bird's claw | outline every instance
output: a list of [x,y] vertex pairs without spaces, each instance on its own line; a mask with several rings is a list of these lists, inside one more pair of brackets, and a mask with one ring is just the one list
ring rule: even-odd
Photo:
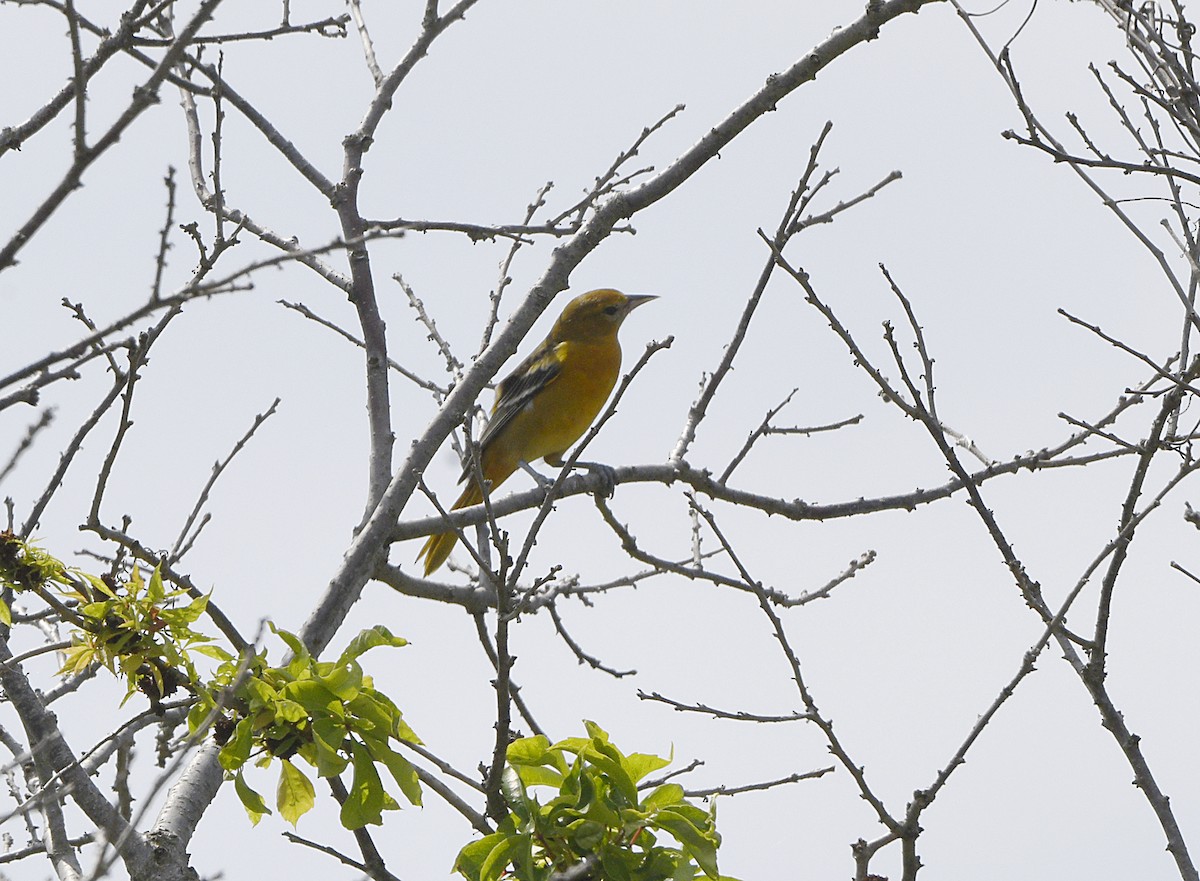
[[602,483],[596,494],[599,498],[606,499],[613,497],[617,481],[615,468],[605,464],[590,462],[578,462],[577,466],[582,467],[599,477]]

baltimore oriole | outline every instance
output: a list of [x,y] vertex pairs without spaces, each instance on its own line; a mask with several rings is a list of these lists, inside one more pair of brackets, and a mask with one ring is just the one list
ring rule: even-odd
[[[649,295],[626,295],[608,288],[587,292],[568,303],[545,340],[498,386],[491,417],[479,441],[479,466],[490,492],[504,482],[522,462],[528,464],[541,458],[554,467],[563,466],[563,454],[580,438],[604,406],[618,378],[622,354],[616,333],[629,312],[656,297]],[[423,559],[426,577],[444,564],[458,538],[454,530],[430,535],[416,559]],[[483,491],[467,466],[459,482],[469,481],[451,510],[481,503]]]

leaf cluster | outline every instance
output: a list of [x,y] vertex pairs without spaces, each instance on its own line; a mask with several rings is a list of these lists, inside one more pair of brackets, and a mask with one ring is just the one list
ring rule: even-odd
[[191,689],[199,679],[191,653],[198,653],[223,661],[232,657],[227,651],[211,643],[213,638],[192,628],[203,615],[208,603],[207,595],[189,601],[186,590],[167,590],[157,566],[146,580],[136,565],[123,585],[81,571],[61,592],[63,599],[74,605],[79,627],[64,654],[63,674],[78,674],[97,663],[127,681],[126,701],[137,690],[147,695],[155,712],[163,713],[162,700],[183,687]]
[[7,530],[0,532],[0,587],[3,591],[0,601],[0,624],[10,628],[13,622],[10,604],[12,594],[28,591],[43,596],[49,591],[55,590],[69,582],[66,570],[60,562],[42,549]]
[[317,661],[293,633],[275,631],[292,652],[286,665],[268,666],[264,652],[240,663],[234,658],[223,664],[188,716],[190,729],[200,731],[212,718],[216,736],[221,744],[220,761],[253,823],[271,812],[262,796],[245,781],[243,767],[253,758],[256,765],[265,768],[278,758],[281,767],[276,796],[276,809],[292,825],[315,805],[315,788],[308,774],[295,763],[298,758],[312,768],[318,778],[332,778],[352,768],[352,783],[341,807],[341,822],[348,830],[382,822],[382,811],[398,809],[400,805],[385,788],[377,765],[382,765],[406,799],[413,805],[421,805],[421,789],[414,767],[395,749],[400,741],[420,742],[394,703],[374,687],[372,679],[364,673],[357,659],[369,649],[381,646],[403,647],[407,642],[379,625],[362,631],[335,661]]
[[[462,848],[454,868],[469,881],[495,881],[508,874],[518,881],[543,881],[586,860],[596,865],[590,876],[620,881],[680,881],[701,875],[720,880],[716,853],[721,839],[715,828],[715,804],[707,810],[690,803],[677,783],[662,783],[643,797],[638,785],[650,773],[668,765],[671,760],[648,754],[623,754],[598,725],[585,721],[588,737],[566,739],[552,745],[543,735],[521,739],[510,744],[502,787],[511,812],[498,831]],[[531,791],[535,787],[550,787],[558,793],[543,806]]]
[[[360,632],[335,661],[317,661],[294,634],[274,629],[291,653],[286,663],[272,667],[265,651],[249,650],[237,657],[194,627],[207,611],[209,596],[189,597],[185,589],[168,589],[157,566],[146,578],[135,564],[125,581],[71,569],[33,544],[7,532],[0,533],[0,590],[33,593],[51,606],[74,631],[60,673],[73,676],[100,665],[127,681],[126,701],[136,690],[146,694],[156,712],[164,712],[162,700],[183,687],[193,700],[188,716],[189,730],[196,736],[210,728],[221,747],[220,759],[253,823],[272,810],[244,778],[243,767],[251,759],[262,768],[281,761],[275,808],[293,825],[316,804],[313,782],[294,760],[300,759],[314,769],[317,778],[334,778],[350,768],[354,779],[341,806],[341,823],[350,830],[382,822],[382,812],[400,807],[385,787],[377,765],[382,765],[409,803],[421,805],[421,789],[414,767],[395,749],[400,741],[420,742],[394,703],[364,673],[358,658],[373,648],[408,644],[380,625]],[[218,661],[217,671],[207,678],[196,670],[195,654]],[[11,626],[11,611],[0,596],[0,620]]]
[[[48,583],[65,583],[65,572],[62,564],[46,552],[30,542],[24,541],[10,531],[1,531],[0,536],[0,586],[16,591],[40,589]],[[7,624],[12,624],[6,603],[2,616]]]
[[63,621],[74,626],[71,645],[63,651],[62,675],[80,675],[93,666],[102,666],[127,682],[126,701],[137,690],[145,694],[156,712],[164,712],[162,701],[182,687],[190,689],[198,679],[192,657],[193,651],[225,662],[233,656],[211,643],[213,639],[192,627],[204,615],[209,597],[188,598],[186,590],[168,590],[157,566],[147,579],[136,564],[123,582],[110,575],[101,577],[66,567],[49,553],[10,532],[0,532],[0,586],[6,593],[0,600],[0,624],[12,626],[11,593],[33,593],[55,610]]

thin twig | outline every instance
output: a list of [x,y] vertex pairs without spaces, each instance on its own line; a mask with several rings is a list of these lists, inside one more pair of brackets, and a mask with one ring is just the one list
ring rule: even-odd
[[[237,442],[225,459],[214,463],[211,474],[201,491],[193,508],[186,519],[167,559],[172,563],[177,563],[183,555],[184,543],[203,507],[208,500],[211,491],[217,480],[229,465],[233,459],[247,444],[261,425],[275,413],[280,400],[277,396],[264,413],[256,415],[251,426]],[[188,542],[187,547],[191,546],[192,542]]]
[[733,785],[722,785],[715,787],[699,789],[685,789],[684,794],[689,797],[696,798],[705,798],[715,796],[730,796],[743,793],[769,790],[780,786],[807,780],[817,779],[835,771],[834,765],[807,772],[797,772],[778,779],[749,784]]

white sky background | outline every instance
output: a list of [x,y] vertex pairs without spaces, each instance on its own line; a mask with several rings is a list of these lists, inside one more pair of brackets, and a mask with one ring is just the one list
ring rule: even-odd
[[[1055,314],[1062,306],[1160,359],[1178,348],[1181,308],[1144,251],[1067,169],[999,137],[1021,121],[1001,81],[948,5],[894,22],[781,103],[675,194],[635,218],[636,235],[614,235],[572,275],[572,293],[603,286],[662,295],[622,330],[628,364],[649,340],[675,335],[673,348],[657,354],[586,456],[616,465],[665,461],[704,372],[715,367],[767,254],[755,228],[773,229],[825,120],[834,121],[821,163],[842,169],[819,208],[856,195],[896,168],[905,176],[831,225],[802,234],[788,252],[865,348],[884,364],[881,321],[904,319],[876,266],[883,261],[915,306],[936,360],[940,415],[997,460],[1049,445],[1071,433],[1058,412],[1093,420],[1149,371]],[[554,212],[575,200],[621,149],[678,102],[688,109],[649,141],[634,166],[668,164],[760,85],[860,12],[861,2],[484,2],[440,39],[402,90],[365,161],[363,211],[370,216],[514,224],[546,180]],[[107,523],[128,512],[145,543],[168,548],[211,468],[277,394],[283,403],[216,488],[210,524],[185,567],[246,633],[263,617],[297,630],[324,589],[361,514],[367,451],[361,352],[274,302],[297,300],[353,329],[346,299],[302,266],[257,273],[254,291],[191,304],[158,344],[135,397],[134,425],[106,499]],[[976,516],[958,497],[911,512],[808,525],[715,507],[757,579],[791,594],[818,588],[870,548],[879,560],[828,599],[784,615],[816,699],[893,814],[934,778],[1041,633]],[[523,620],[515,632],[516,677],[542,725],[556,738],[580,733],[580,718],[597,720],[622,748],[705,760],[686,786],[737,785],[834,764],[816,727],[718,722],[636,700],[637,688],[728,709],[782,714],[800,706],[755,598],[664,577],[563,611],[574,638],[611,665],[640,672],[619,682],[577,665],[544,614]],[[1075,675],[1049,650],[923,818],[921,879],[1177,878],[1154,817]],[[688,461],[719,472],[770,407],[798,388],[781,424],[817,425],[864,413],[863,424],[830,435],[764,439],[732,479],[735,486],[825,504],[944,484],[948,472],[924,431],[885,405],[796,286],[779,276],[772,284]],[[189,191],[183,119],[172,90],[144,116],[0,280],[0,375],[80,336],[59,300],[81,300],[101,325],[147,297],[163,212],[166,165],[179,169],[179,221],[213,227]],[[1196,561],[1195,532],[1180,517],[1188,486],[1149,521],[1118,590],[1109,683],[1187,834],[1200,828],[1200,768],[1195,759],[1198,589],[1167,565]],[[334,646],[377,621],[412,640],[410,648],[367,656],[366,666],[430,747],[468,771],[491,753],[493,699],[486,664],[467,615],[370,585]],[[850,878],[850,842],[883,833],[843,768],[823,778],[720,802],[721,869],[738,878]],[[341,138],[357,126],[373,91],[358,41],[297,36],[225,48],[225,75],[329,177],[341,177]],[[393,357],[439,379],[440,360],[390,274],[403,273],[464,361],[474,354],[506,247],[435,232],[371,246]],[[1132,460],[1082,470],[1000,478],[983,492],[1053,607],[1113,533]],[[1121,34],[1093,5],[1042,1],[1012,50],[1030,101],[1061,132],[1065,110],[1125,149],[1086,67],[1121,55]],[[309,246],[338,235],[329,206],[230,111],[222,168],[229,204]],[[331,860],[283,841],[277,816],[251,829],[230,789],[206,817],[190,849],[199,872],[229,879],[354,876]],[[22,121],[70,77],[69,45],[61,16],[0,4],[0,127]],[[472,830],[428,792],[426,809],[390,814],[378,838],[393,872],[406,879],[443,877]],[[534,572],[557,562],[591,583],[634,570],[585,498],[560,503],[533,556]],[[0,235],[6,241],[67,167],[70,113],[0,164]],[[22,520],[70,435],[108,383],[97,371],[45,394],[60,418],[4,486]],[[612,506],[651,552],[679,559],[691,545],[686,506],[678,489],[621,485]],[[78,533],[116,413],[93,435],[37,536],[61,556],[96,544]],[[108,685],[95,684],[58,710],[79,750],[141,706],[110,710]],[[414,39],[421,3],[366,3],[380,62],[387,69]],[[430,395],[395,377],[392,390],[398,458],[436,412]],[[90,87],[91,132],[99,132],[143,70],[120,60]],[[553,242],[523,250],[512,270],[512,302],[542,274]],[[275,25],[277,7],[264,3],[258,19],[229,3],[208,32]],[[353,841],[322,810],[301,820],[299,833],[353,851]],[[0,416],[0,454],[6,457],[36,413],[12,408]],[[1027,4],[979,21],[997,48],[1018,28]],[[459,468],[447,445],[425,475],[449,499]],[[176,235],[167,287],[184,284],[195,262],[190,242]],[[341,13],[340,3],[293,2],[294,22]],[[521,349],[527,353],[567,299],[562,295]],[[1149,203],[1136,215],[1155,231],[1162,210]],[[899,877],[899,849],[872,868]],[[248,236],[235,261],[268,254]],[[13,868],[12,878],[43,878],[43,865]],[[392,561],[408,566],[419,544],[396,548]],[[106,3],[80,3],[81,12],[104,19]],[[274,772],[251,780],[273,792]],[[418,498],[405,516],[432,510]]]

